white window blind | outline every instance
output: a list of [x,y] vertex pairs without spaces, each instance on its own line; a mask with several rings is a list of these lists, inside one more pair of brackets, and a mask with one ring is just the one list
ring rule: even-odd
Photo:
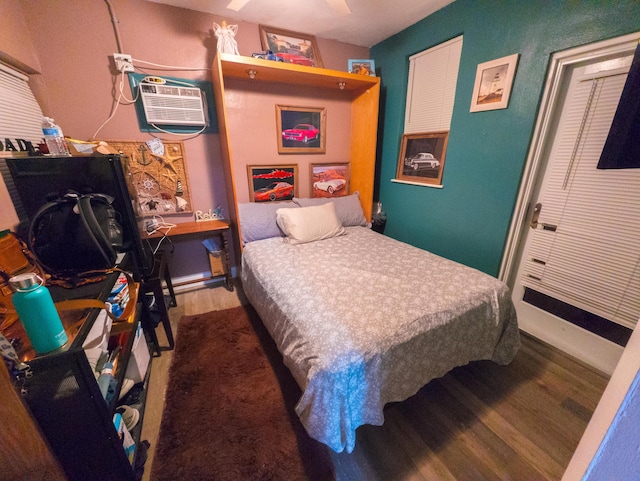
[[408,134],[425,132],[449,130],[452,116],[463,38],[461,36],[414,55],[410,58],[404,132]]
[[[2,105],[0,109],[0,140],[2,144],[1,155],[9,155],[13,148],[19,151],[26,149],[22,141],[30,141],[35,147],[42,139],[42,111],[29,86],[27,76],[15,70],[0,63],[0,101]],[[0,170],[9,194],[14,204],[18,217],[24,218],[24,214],[4,159],[0,159]],[[2,203],[6,204],[4,198]]]
[[618,169],[598,170],[596,167],[610,128],[626,78],[626,74],[615,74],[607,77],[582,80],[568,101],[569,107],[562,119],[559,137],[551,152],[552,166],[539,197],[542,206],[538,227],[534,232],[522,282],[528,287],[633,329],[640,315],[640,169]]

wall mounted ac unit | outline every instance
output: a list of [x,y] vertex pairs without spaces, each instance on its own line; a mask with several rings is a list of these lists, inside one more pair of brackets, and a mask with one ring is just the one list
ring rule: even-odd
[[141,83],[139,87],[146,118],[149,124],[193,125],[202,126],[206,124],[206,118],[201,90],[197,88],[160,85]]

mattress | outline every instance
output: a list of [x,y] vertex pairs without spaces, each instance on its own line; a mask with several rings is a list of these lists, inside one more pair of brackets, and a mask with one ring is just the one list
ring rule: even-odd
[[347,227],[345,235],[303,244],[290,244],[280,236],[247,243],[243,250],[241,278],[246,295],[275,341],[287,366],[302,389],[302,395],[296,406],[296,412],[310,436],[338,452],[351,452],[355,446],[357,428],[364,424],[381,425],[384,420],[383,408],[387,403],[407,399],[432,379],[442,376],[455,367],[477,360],[491,360],[500,364],[509,364],[520,346],[516,315],[508,287],[502,282],[484,273],[374,232],[365,227]]

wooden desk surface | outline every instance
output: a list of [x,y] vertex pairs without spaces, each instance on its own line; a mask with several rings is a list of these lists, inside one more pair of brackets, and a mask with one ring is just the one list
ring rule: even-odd
[[[228,244],[226,233],[229,229],[230,225],[229,221],[213,219],[214,220],[194,221],[180,223],[171,228],[162,228],[155,232],[150,234],[145,231],[141,232],[142,239],[157,239],[165,236],[170,237],[186,235],[211,234],[220,236],[222,243],[224,274],[226,286],[228,290],[233,291],[231,268],[229,259]],[[213,275],[200,279],[195,279],[173,284],[174,287],[186,284],[190,284],[208,280],[219,276]]]
[[169,237],[192,234],[205,233],[219,231],[223,231],[229,228],[230,225],[228,221],[214,219],[210,220],[198,221],[193,221],[176,224],[176,226],[169,229],[163,228],[149,235],[146,231],[141,231],[142,238],[147,239],[163,237],[165,234]]

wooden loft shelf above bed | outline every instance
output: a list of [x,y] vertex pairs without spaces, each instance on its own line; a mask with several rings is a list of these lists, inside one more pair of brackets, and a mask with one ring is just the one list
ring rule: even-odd
[[269,82],[304,85],[312,87],[325,88],[334,88],[339,89],[339,83],[344,82],[343,90],[360,92],[378,85],[381,80],[377,77],[367,76],[327,69],[286,63],[220,53],[220,59],[223,75],[228,78],[250,79],[249,71],[256,71],[254,80],[262,82]]
[[[367,220],[371,219],[373,201],[380,89],[380,78],[321,68],[297,65],[249,57],[218,53],[212,63],[212,78],[220,135],[220,142],[229,208],[229,218],[233,235],[233,265],[238,265],[242,248],[240,244],[241,233],[238,221],[237,202],[247,202],[237,192],[247,187],[246,168],[247,160],[236,152],[235,158],[233,150],[243,138],[244,122],[255,123],[261,133],[268,132],[271,136],[275,128],[275,118],[270,115],[263,117],[257,126],[250,112],[242,112],[235,100],[227,102],[239,92],[250,95],[254,84],[254,90],[264,92],[259,101],[263,107],[273,100],[273,105],[289,102],[293,105],[301,105],[299,93],[304,92],[306,102],[312,102],[316,91],[318,99],[326,99],[328,94],[336,102],[342,103],[350,117],[348,125],[348,147],[343,151],[328,157],[318,155],[314,158],[315,162],[349,161],[350,167],[349,195],[358,191],[364,213]],[[284,158],[275,152],[261,152],[262,163],[298,163],[300,168],[306,168],[310,161],[303,156]],[[264,84],[277,84],[295,88],[274,89],[280,93],[271,97],[265,91]],[[337,96],[331,92],[340,92]]]

